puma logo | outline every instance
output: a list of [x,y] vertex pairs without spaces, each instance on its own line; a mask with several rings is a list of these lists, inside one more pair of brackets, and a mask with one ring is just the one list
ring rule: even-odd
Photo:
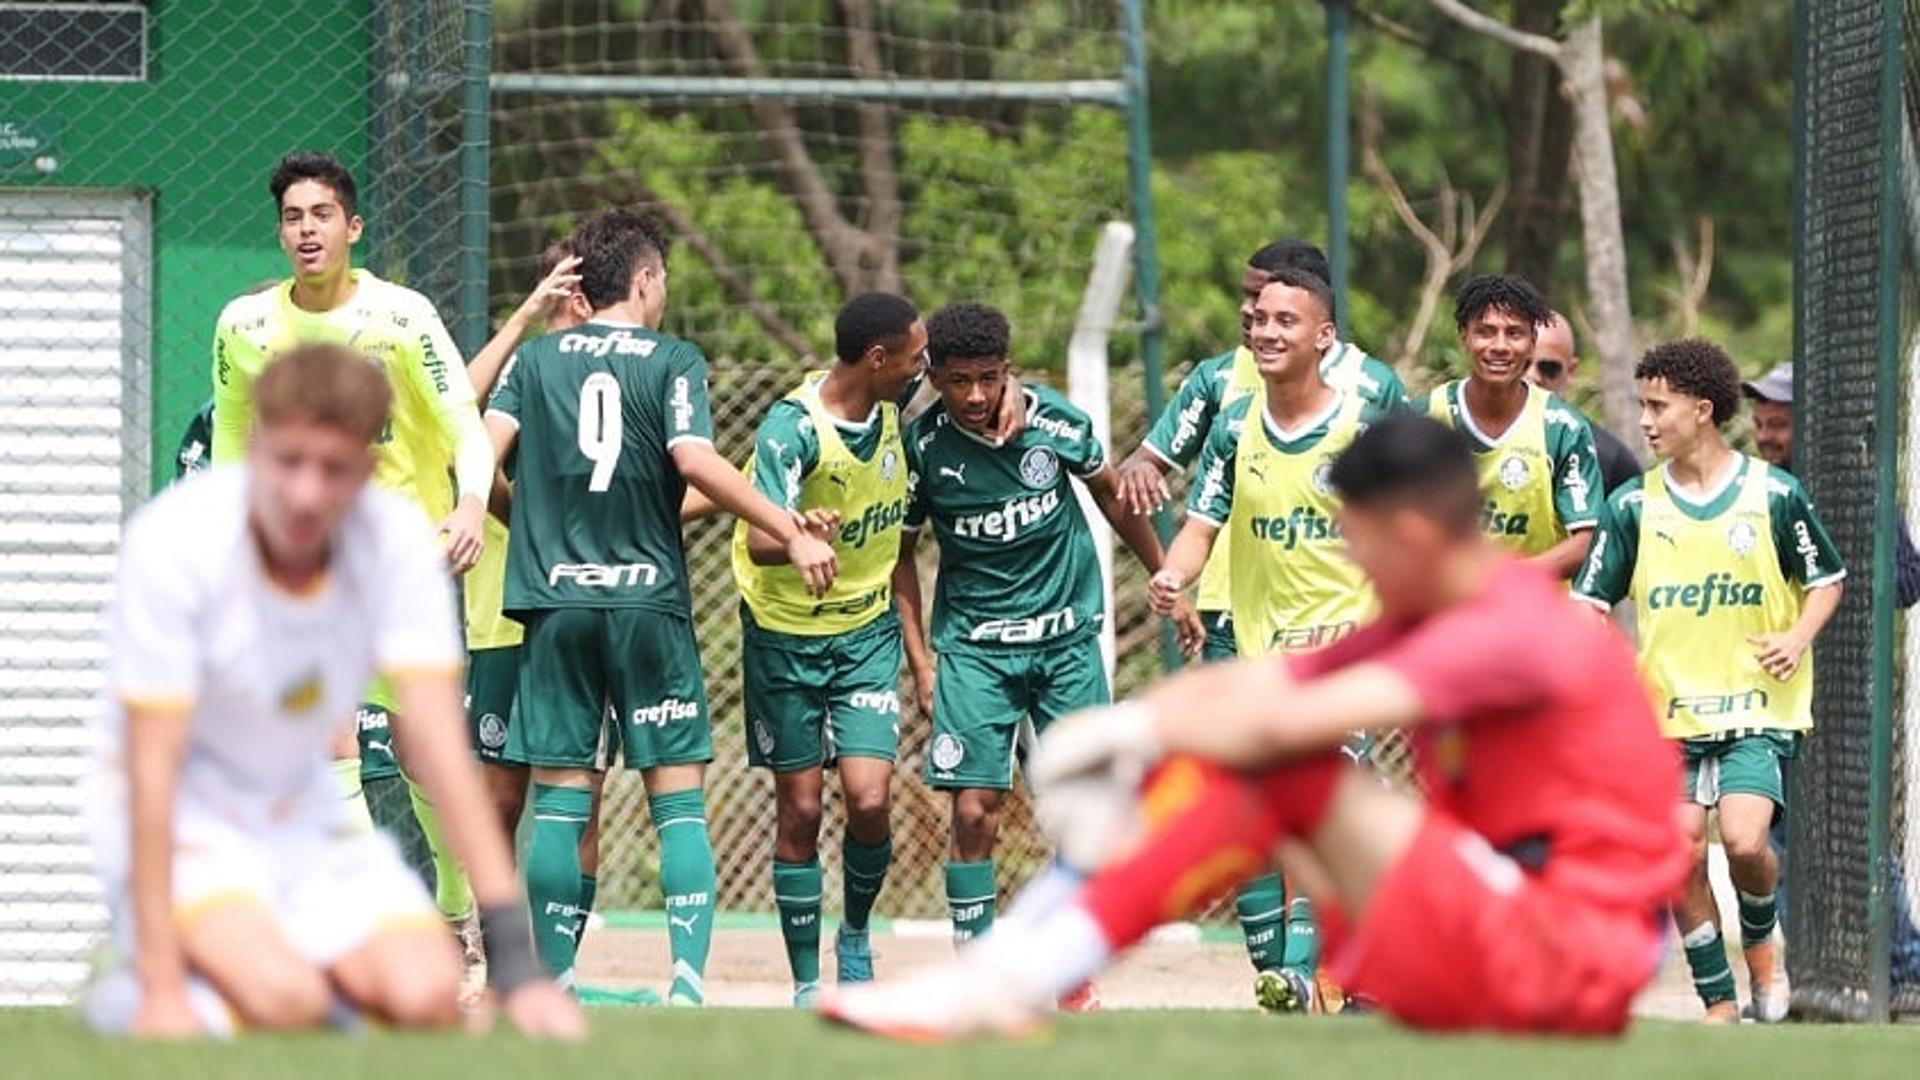
[[690,916],[683,918],[668,914],[667,919],[671,927],[681,929],[690,934],[695,933],[697,920],[697,916]]
[[847,489],[848,485],[848,481],[845,476],[838,473],[831,473],[828,477],[829,481],[843,489]]
[[566,937],[578,945],[578,925],[571,919],[555,920],[552,929],[556,932]]
[[955,482],[962,485],[966,484],[964,473],[966,466],[964,463],[957,467],[940,466],[937,471],[940,476],[953,478]]
[[1266,480],[1263,467],[1258,464],[1254,464],[1250,463],[1247,467],[1248,473],[1261,482],[1265,484]]
[[1656,537],[1667,542],[1670,547],[1677,547],[1677,542],[1671,535],[1664,531],[1656,529],[1653,532]]

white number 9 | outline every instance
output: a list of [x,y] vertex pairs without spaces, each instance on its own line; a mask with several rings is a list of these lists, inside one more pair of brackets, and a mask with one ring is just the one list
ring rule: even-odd
[[582,384],[578,412],[578,446],[582,454],[595,464],[587,486],[590,492],[604,492],[609,490],[613,474],[621,453],[624,434],[620,403],[620,387],[617,379],[608,372],[594,372]]

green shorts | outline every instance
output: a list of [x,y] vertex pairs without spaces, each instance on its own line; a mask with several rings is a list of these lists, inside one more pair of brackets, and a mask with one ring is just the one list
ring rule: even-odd
[[510,761],[505,757],[521,658],[520,646],[504,646],[469,652],[466,682],[466,702],[472,745],[479,760],[489,765],[519,765],[524,763]]
[[1076,642],[1026,651],[999,653],[942,653],[937,660],[932,730],[924,776],[927,783],[937,789],[1011,789],[1015,758],[1055,721],[1076,710],[1108,704],[1111,696],[1098,637],[1091,636]]
[[1681,742],[1684,758],[1682,797],[1687,802],[1708,807],[1714,807],[1724,795],[1736,794],[1764,796],[1776,805],[1776,814],[1785,808],[1785,790],[1780,761],[1796,756],[1799,735],[1786,731],[1757,731],[1729,737],[1689,739]]
[[709,762],[713,756],[710,720],[696,644],[690,620],[655,610],[568,608],[531,613],[526,617],[514,721],[509,727],[506,759],[549,768],[595,768],[605,762],[607,719],[616,719],[624,764],[633,769]]
[[903,644],[897,615],[889,611],[860,628],[838,635],[815,637],[786,634],[759,628],[743,605],[742,669],[749,764],[782,773],[808,769],[845,756],[892,761],[896,759],[900,720],[899,684]]
[[360,757],[359,771],[362,783],[400,775],[401,771],[392,743],[390,727],[391,710],[389,706],[380,702],[370,701],[362,703],[356,713],[355,724]]
[[1199,614],[1206,631],[1201,657],[1202,661],[1208,663],[1239,658],[1237,640],[1230,612],[1224,611],[1208,611]]

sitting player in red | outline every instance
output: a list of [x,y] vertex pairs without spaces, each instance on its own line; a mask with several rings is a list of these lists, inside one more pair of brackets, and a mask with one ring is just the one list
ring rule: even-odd
[[[1427,418],[1401,413],[1374,424],[1333,464],[1329,480],[1345,504],[1339,524],[1354,559],[1374,582],[1383,608],[1380,620],[1318,654],[1208,666],[1171,678],[1133,701],[1066,720],[1041,743],[1032,771],[1041,817],[1067,864],[1101,868],[1078,890],[1044,878],[1033,899],[953,963],[902,982],[838,989],[821,1001],[828,1018],[885,1035],[922,1040],[1023,1032],[1041,1021],[1049,1002],[1089,977],[1158,924],[1188,915],[1270,865],[1274,851],[1321,908],[1331,967],[1341,983],[1407,1024],[1422,1028],[1613,1034],[1626,1026],[1632,1001],[1657,970],[1667,906],[1686,874],[1689,858],[1670,804],[1680,762],[1660,736],[1628,643],[1569,599],[1563,586],[1482,538],[1476,467],[1465,439]],[[1424,797],[1386,786],[1338,752],[1352,730],[1409,729]]]

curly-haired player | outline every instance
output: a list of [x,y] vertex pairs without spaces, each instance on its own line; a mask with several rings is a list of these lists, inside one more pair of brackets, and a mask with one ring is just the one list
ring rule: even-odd
[[1568,577],[1578,568],[1599,517],[1604,488],[1590,427],[1580,414],[1556,396],[1526,381],[1539,331],[1554,315],[1544,298],[1525,279],[1498,275],[1477,277],[1465,283],[1456,297],[1455,320],[1462,345],[1472,361],[1467,377],[1435,388],[1424,405],[1426,413],[1467,435],[1476,454],[1483,496],[1482,527],[1505,547],[1536,559],[1555,576]]
[[1722,431],[1741,401],[1741,378],[1732,360],[1711,342],[1684,340],[1650,349],[1635,368],[1642,400],[1641,426],[1664,463],[1612,494],[1607,519],[1575,584],[1576,594],[1604,608],[1629,597],[1636,606],[1641,664],[1653,686],[1664,735],[1681,743],[1686,764],[1682,798],[1695,863],[1678,914],[1686,955],[1710,1023],[1736,1020],[1736,993],[1705,864],[1708,814],[1715,810],[1739,902],[1742,940],[1752,981],[1753,1017],[1767,1023],[1784,1018],[1789,998],[1773,940],[1779,864],[1767,834],[1786,797],[1780,765],[1811,725],[1811,643],[1838,607],[1845,567],[1803,491],[1791,474],[1729,448]]

